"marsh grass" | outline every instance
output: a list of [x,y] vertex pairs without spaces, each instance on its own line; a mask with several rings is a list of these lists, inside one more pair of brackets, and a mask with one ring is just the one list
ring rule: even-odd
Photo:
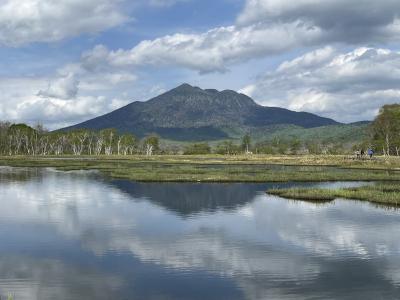
[[150,157],[138,156],[83,156],[75,157],[71,156],[59,157],[0,157],[0,165],[19,167],[51,167],[62,171],[85,170],[98,170],[111,177],[138,181],[215,182],[289,182],[310,181],[314,182],[327,181],[400,181],[400,169],[396,169],[400,164],[400,160],[395,159],[388,165],[385,160],[367,161],[355,161],[343,156],[265,156],[261,155],[245,156],[229,156],[215,155],[193,156],[154,156]]
[[341,198],[359,200],[382,204],[387,204],[396,206],[400,205],[400,184],[396,183],[377,183],[375,184],[358,187],[335,189],[311,188],[298,188],[276,189],[271,189],[267,191],[267,193],[289,199],[308,201],[319,201],[323,202],[327,201],[331,201],[337,198]]
[[51,167],[62,171],[85,170],[98,170],[110,177],[140,181],[165,181],[188,182],[192,181],[213,182],[289,182],[310,181],[314,182],[325,181],[400,181],[400,171],[396,169],[397,162],[390,164],[390,168],[386,167],[386,163],[366,162],[362,165],[357,161],[345,164],[339,163],[345,158],[341,156],[310,156],[298,157],[282,156],[228,156],[211,155],[207,156],[155,156],[151,157],[135,156],[124,157],[112,156],[105,156],[91,157],[87,156],[77,157],[0,157],[0,165],[19,167]]

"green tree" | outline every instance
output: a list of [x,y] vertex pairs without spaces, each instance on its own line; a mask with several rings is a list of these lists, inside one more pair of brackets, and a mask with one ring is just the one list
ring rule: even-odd
[[308,141],[305,146],[310,154],[320,154],[322,153],[322,149],[320,143],[316,141]]
[[159,138],[157,135],[153,134],[144,139],[143,144],[144,150],[146,155],[149,156],[153,155],[154,153],[159,151]]
[[34,135],[35,130],[31,127],[25,124],[14,124],[9,127],[8,133],[9,141],[10,153],[16,155],[25,154],[29,154],[27,155],[33,154],[31,150],[32,150],[31,145],[31,139]]
[[300,140],[296,138],[294,139],[290,142],[290,152],[293,154],[297,154],[300,150],[302,146],[302,144]]
[[7,122],[0,122],[0,154],[3,155],[7,155],[9,154],[8,149],[8,134],[9,128],[11,124]]
[[242,149],[247,153],[249,153],[251,148],[251,136],[247,133],[243,136],[242,141]]
[[184,154],[187,155],[196,155],[207,154],[211,153],[211,149],[208,143],[194,143],[196,144],[192,144],[185,147]]
[[223,141],[216,146],[214,152],[218,154],[227,155],[238,154],[240,151],[240,146],[239,146],[235,144],[231,141]]
[[104,147],[104,151],[106,155],[112,155],[113,153],[114,145],[116,141],[117,137],[117,130],[114,128],[107,128],[100,131],[100,134],[103,139]]
[[278,144],[277,148],[277,152],[280,154],[287,154],[289,150],[289,144],[286,142],[282,141]]
[[133,154],[134,150],[137,146],[137,140],[135,136],[131,134],[127,133],[120,136],[119,136],[117,144],[117,151],[118,155],[122,154],[125,155],[129,154]]
[[74,155],[82,155],[85,149],[85,145],[89,136],[89,131],[86,129],[75,129],[77,130],[70,131],[68,134],[68,138],[72,151]]
[[395,151],[397,155],[399,155],[400,149],[400,104],[393,104],[391,105],[386,105],[381,108],[379,113],[373,122],[371,126],[372,134],[372,141],[377,147],[381,148],[384,155],[390,155]]
[[261,143],[256,146],[257,148],[259,153],[266,154],[270,154],[272,155],[277,153],[277,151],[275,147],[268,142],[263,142],[265,143]]

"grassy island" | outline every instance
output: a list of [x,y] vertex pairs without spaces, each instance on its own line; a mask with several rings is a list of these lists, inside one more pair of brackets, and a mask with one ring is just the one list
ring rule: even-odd
[[297,188],[277,189],[273,189],[266,191],[270,194],[279,196],[284,198],[315,202],[322,202],[331,201],[337,198],[353,199],[371,202],[381,204],[387,204],[396,206],[400,205],[400,184],[388,183],[376,183],[378,184],[367,185],[359,187],[349,188],[333,189],[311,188]]

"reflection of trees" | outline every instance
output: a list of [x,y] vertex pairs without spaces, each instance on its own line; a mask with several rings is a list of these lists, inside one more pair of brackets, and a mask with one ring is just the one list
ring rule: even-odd
[[0,167],[0,183],[7,182],[26,182],[32,180],[32,179],[41,177],[43,173],[43,170],[38,168],[18,168],[4,167]]

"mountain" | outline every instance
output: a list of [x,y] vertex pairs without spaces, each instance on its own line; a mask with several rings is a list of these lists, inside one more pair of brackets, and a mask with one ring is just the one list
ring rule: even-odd
[[64,129],[68,130],[82,128],[97,130],[111,127],[115,128],[120,132],[129,132],[141,137],[151,133],[156,133],[164,138],[174,140],[215,140],[238,136],[246,132],[260,131],[271,126],[282,124],[293,125],[303,128],[310,128],[341,124],[331,119],[304,112],[296,112],[281,108],[261,106],[249,97],[231,90],[220,91],[212,89],[203,89],[184,84],[145,102],[137,101],[107,114]]

